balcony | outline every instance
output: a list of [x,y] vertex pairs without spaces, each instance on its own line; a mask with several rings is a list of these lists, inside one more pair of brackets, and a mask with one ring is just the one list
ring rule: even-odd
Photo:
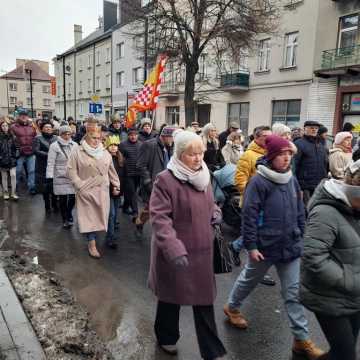
[[225,91],[234,92],[239,92],[248,91],[249,89],[249,72],[247,71],[241,71],[243,72],[221,74],[220,77],[220,88]]
[[360,45],[350,47],[333,49],[331,50],[326,50],[322,52],[321,68],[315,71],[315,76],[326,78],[349,74],[350,75],[358,75],[360,72]]
[[176,99],[179,97],[180,93],[179,84],[175,82],[171,81],[167,82],[166,82],[161,85],[160,94],[161,97],[169,99]]

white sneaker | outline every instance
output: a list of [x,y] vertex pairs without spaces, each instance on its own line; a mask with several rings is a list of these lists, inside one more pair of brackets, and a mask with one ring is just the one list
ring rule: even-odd
[[15,201],[19,200],[19,198],[16,193],[15,193],[11,195],[11,199]]
[[167,353],[171,355],[177,355],[178,351],[176,345],[159,345],[162,350]]
[[4,200],[9,200],[9,198],[10,198],[8,193],[6,192],[4,192],[3,196]]

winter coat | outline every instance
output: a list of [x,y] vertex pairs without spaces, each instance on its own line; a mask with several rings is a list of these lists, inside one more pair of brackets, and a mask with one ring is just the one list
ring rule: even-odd
[[352,159],[352,153],[347,153],[345,152],[340,148],[335,147],[328,152],[330,152],[329,159],[329,166],[330,172],[333,178],[342,180],[343,179],[344,179],[345,174],[345,170],[347,166]]
[[226,195],[223,190],[223,189],[228,188],[234,188],[234,177],[236,169],[236,166],[233,164],[228,164],[219,170],[218,170],[213,173],[213,190],[215,199],[217,203],[224,203],[226,199]]
[[[259,173],[250,180],[245,192],[242,212],[243,216],[242,231],[245,246],[248,251],[257,249],[264,255],[265,259],[274,262],[289,262],[301,256],[303,247],[303,235],[305,223],[305,212],[299,185],[295,177],[291,176],[287,183],[283,184],[274,182],[279,174],[274,171],[269,169],[272,176],[265,176]],[[265,166],[266,162],[261,164]]]
[[46,180],[46,174],[48,154],[50,146],[53,143],[57,140],[57,137],[54,135],[46,139],[43,135],[39,135],[35,137],[33,144],[33,150],[36,157],[35,168],[35,183],[37,192],[41,193],[45,193],[53,191],[49,188],[49,184]]
[[76,205],[79,228],[80,233],[107,231],[110,206],[110,202],[109,189],[110,183],[114,186],[120,188],[120,183],[115,169],[113,165],[112,157],[105,149],[103,155],[100,159],[96,159],[88,155],[81,145],[73,151],[70,156],[67,167],[67,173],[75,189],[76,195]]
[[77,143],[71,140],[68,145],[62,144],[60,139],[51,144],[48,155],[46,173],[46,178],[53,179],[53,190],[55,195],[62,195],[75,194],[74,188],[67,174],[67,163],[69,158],[72,151],[78,147]]
[[[211,222],[215,209],[211,186],[204,192],[197,191],[187,183],[183,183],[176,179],[170,171],[166,170],[158,175],[150,198],[150,220],[153,232],[151,247],[151,260],[149,278],[149,283],[151,288],[160,301],[183,305],[212,305],[216,295],[213,265],[213,248],[214,236]],[[176,258],[184,255],[188,256],[189,266],[185,268],[178,268],[172,263]]]
[[17,146],[20,152],[20,156],[29,156],[34,154],[33,147],[33,143],[34,139],[36,136],[36,131],[30,122],[25,125],[20,123],[19,121],[11,126],[11,131],[14,136],[15,136]]
[[233,163],[231,164],[237,165],[238,162],[240,158],[243,153],[243,149],[241,145],[234,145],[231,141],[227,141],[226,145],[223,147],[221,151],[226,164],[228,164]]
[[0,168],[3,169],[10,169],[16,167],[17,161],[17,155],[18,153],[16,145],[14,136],[11,134],[0,133]]
[[324,181],[316,190],[309,204],[309,213],[304,242],[304,255],[302,260],[300,297],[303,304],[312,311],[336,317],[349,315],[360,311],[360,219],[359,214],[343,202],[329,194],[324,187]]
[[127,139],[127,135],[126,128],[123,127],[123,126],[119,129],[115,129],[112,123],[108,128],[108,132],[113,136],[117,136],[119,138],[120,142],[126,141]]
[[151,133],[146,133],[145,131],[141,130],[139,131],[138,140],[141,142],[145,142],[154,138],[157,137],[157,133],[154,131],[149,132]]
[[118,195],[114,195],[113,192],[114,187],[111,183],[109,190],[110,198],[118,198],[123,195],[122,183],[124,176],[124,160],[123,155],[119,152],[114,156],[112,156],[113,165],[116,172],[118,176],[120,183],[120,192]]
[[134,143],[129,141],[130,140],[126,140],[119,145],[119,149],[122,154],[124,157],[125,162],[124,163],[124,168],[125,176],[137,176],[138,174],[137,167],[136,167],[138,156],[139,158],[140,149],[142,145],[142,143],[138,141]]
[[226,130],[220,133],[218,139],[219,137],[219,146],[221,150],[226,144],[227,140],[228,137],[231,133],[229,129]]
[[327,177],[328,173],[328,152],[326,147],[321,143],[317,137],[303,136],[301,139],[297,140],[295,144],[298,150],[297,154],[294,156],[295,166],[295,174],[298,180],[302,190],[309,190],[313,191],[321,181],[323,179]]
[[240,158],[237,164],[237,169],[235,175],[235,185],[241,195],[244,193],[246,186],[252,176],[253,177],[256,173],[256,163],[258,159],[266,154],[266,150],[258,145],[254,140],[250,144],[244,154]]
[[214,142],[207,142],[205,154],[204,152],[204,161],[209,169],[211,171],[215,171],[225,166],[225,161],[222,154],[220,149],[216,146]]
[[[139,156],[137,162],[137,172],[140,177],[141,196],[146,203],[149,200],[152,186],[155,181],[156,176],[161,172],[166,169],[165,160],[165,147],[159,138],[155,138],[145,142],[141,146]],[[168,148],[168,153],[169,159],[172,155],[173,148]]]

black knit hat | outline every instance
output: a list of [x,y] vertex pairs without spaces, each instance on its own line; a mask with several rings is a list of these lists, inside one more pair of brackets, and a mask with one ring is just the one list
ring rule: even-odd
[[323,126],[320,126],[319,130],[318,131],[318,135],[321,135],[328,132],[328,131],[327,127]]

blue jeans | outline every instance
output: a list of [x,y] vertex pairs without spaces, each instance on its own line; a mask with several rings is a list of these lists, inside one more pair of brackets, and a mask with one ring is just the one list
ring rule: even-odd
[[264,261],[256,262],[249,259],[246,265],[235,282],[228,299],[229,308],[234,310],[240,307],[244,301],[266,274],[270,268],[274,265],[276,269],[281,282],[281,293],[285,306],[288,317],[290,321],[290,326],[295,339],[300,340],[308,340],[309,336],[308,323],[305,314],[304,308],[299,301],[299,289],[300,267],[300,258],[287,263],[274,263],[270,261]]
[[233,248],[236,252],[240,253],[241,251],[244,247],[243,241],[243,237],[241,236],[235,240],[231,243]]
[[23,169],[24,164],[25,164],[27,172],[27,186],[29,191],[35,191],[35,155],[32,155],[28,156],[20,156],[17,160],[16,174],[17,180],[19,183]]
[[108,222],[108,228],[106,237],[106,241],[109,243],[110,242],[114,242],[115,238],[114,233],[115,235],[115,227],[117,219],[118,209],[119,209],[120,197],[115,198],[111,197],[110,198],[110,210]]
[[97,236],[96,232],[91,232],[83,234],[85,235],[87,241],[89,242],[93,240],[97,241],[95,240],[97,240]]

